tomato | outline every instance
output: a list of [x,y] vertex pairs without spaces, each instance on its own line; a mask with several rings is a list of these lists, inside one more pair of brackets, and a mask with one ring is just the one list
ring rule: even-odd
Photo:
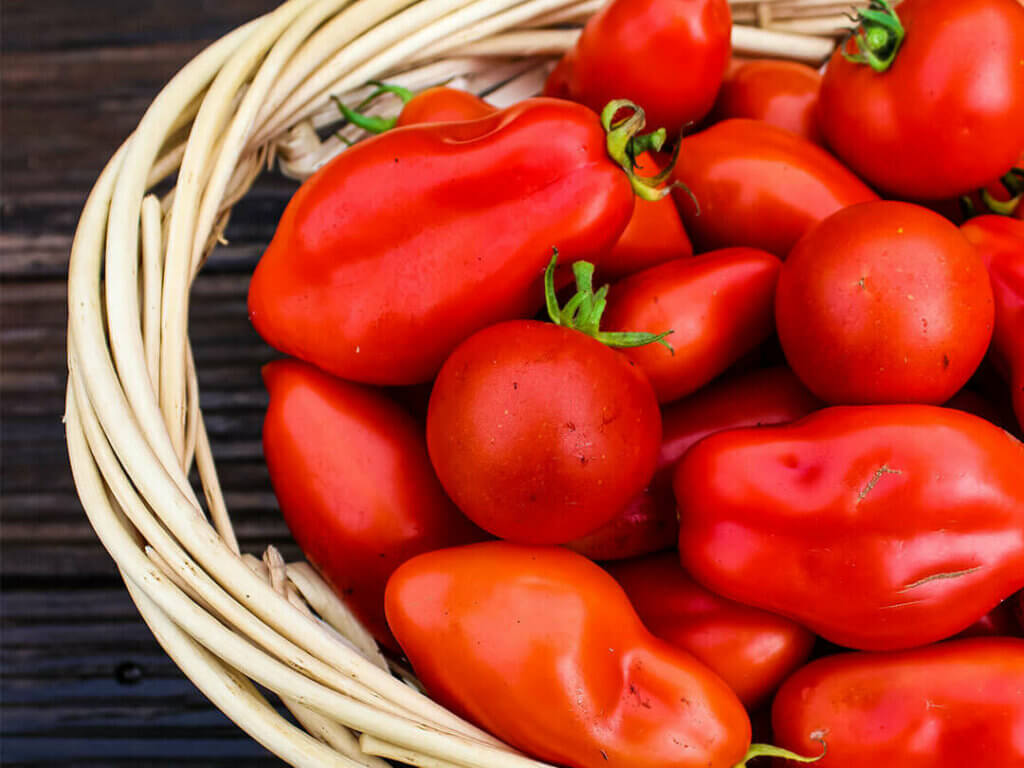
[[972,765],[1012,768],[1024,765],[1024,739],[1020,738],[1024,715],[1024,640],[1006,638],[981,638],[951,642],[898,653],[848,653],[821,659],[800,670],[783,685],[773,704],[774,737],[782,745],[796,750],[812,748],[822,735],[827,745],[827,754],[816,764],[824,768],[863,768],[870,765],[906,768],[961,768]]
[[[286,209],[274,237],[255,270],[249,290],[249,315],[258,332],[273,346],[344,378],[378,384],[409,385],[430,379],[457,344],[477,330],[501,320],[533,315],[542,300],[541,277],[553,244],[573,259],[607,252],[625,228],[633,211],[632,185],[642,190],[644,183],[628,176],[608,153],[606,136],[599,117],[580,105],[549,99],[532,99],[475,121],[410,126],[367,139],[338,156],[301,187]],[[612,133],[623,140],[639,127],[636,120]]]
[[776,367],[718,380],[688,397],[664,407],[662,413],[663,436],[655,474],[645,490],[636,496],[609,523],[588,535],[569,543],[569,547],[595,560],[611,560],[632,557],[675,547],[678,540],[678,525],[675,500],[672,490],[672,474],[676,465],[689,448],[707,435],[726,429],[785,423],[806,415],[822,405],[799,381],[788,368]]
[[474,120],[491,115],[499,109],[483,99],[469,92],[459,89],[442,86],[437,86],[423,91],[412,97],[404,106],[396,121],[396,127],[418,124]]
[[652,125],[664,126],[671,134],[678,134],[686,125],[699,121],[713,106],[731,53],[731,15],[727,0],[613,0],[588,20],[578,41],[556,68],[546,85],[545,95],[570,99],[599,110],[612,99],[628,98],[644,106]]
[[564,549],[527,547],[501,542],[492,542],[425,554],[408,562],[391,577],[385,598],[388,621],[417,674],[433,698],[517,748],[541,760],[577,768],[731,768],[743,758],[750,742],[750,723],[741,703],[721,679],[689,654],[655,638],[644,628],[623,592],[612,577],[581,556]]
[[486,535],[470,523],[447,498],[430,465],[421,426],[385,396],[363,387],[332,378],[309,365],[289,359],[269,363],[262,372],[271,397],[263,425],[263,449],[272,484],[288,527],[306,556],[379,641],[393,649],[397,648],[384,620],[383,598],[386,581],[397,566],[414,555],[435,549],[482,540]]
[[689,450],[676,469],[673,482],[680,515],[680,558],[693,578],[724,597],[790,617],[835,644],[869,650],[893,650],[938,641],[964,629],[1024,585],[1024,485],[1021,481],[1024,444],[980,418],[958,411],[923,404],[826,408],[790,425],[726,431],[711,435]]
[[814,635],[790,620],[722,598],[693,582],[681,567],[675,552],[626,561],[608,566],[608,570],[623,588],[644,625],[656,636],[692,654],[716,673],[728,684],[748,709],[754,707],[775,691],[785,678],[808,659],[814,642]]
[[1000,216],[983,216],[970,220],[961,227],[961,232],[975,247],[987,266],[993,290],[995,306],[995,328],[992,340],[992,354],[1004,377],[1010,384],[1014,409],[1019,426],[1024,430],[1024,222]]
[[769,59],[745,61],[725,76],[713,113],[715,122],[731,118],[747,118],[760,120],[792,132],[816,144],[822,144],[822,139],[817,120],[817,103],[822,76],[814,69],[799,62]]
[[889,200],[854,206],[838,212],[811,230],[794,248],[783,267],[776,296],[776,326],[789,365],[814,394],[830,403],[943,403],[955,394],[970,378],[983,358],[992,335],[994,311],[992,289],[982,260],[956,226],[923,207]]
[[[969,193],[1010,170],[1024,146],[1024,66],[1020,65],[1024,44],[1024,7],[1015,0],[904,0],[893,13],[876,2],[872,8],[889,22],[868,21],[866,34],[851,39],[832,56],[823,79],[819,102],[819,123],[828,144],[853,171],[888,195],[913,199],[940,199]],[[878,42],[881,73],[848,57],[877,49],[866,41]],[[901,25],[891,22],[897,12]]]
[[758,247],[784,259],[798,239],[815,224],[838,210],[856,203],[878,199],[872,191],[822,148],[788,131],[758,120],[730,118],[684,140],[673,177],[692,192],[699,204],[699,210],[684,190],[676,189],[673,193],[687,231],[697,252],[732,246]]
[[727,369],[734,362],[772,335],[775,286],[781,265],[777,258],[766,252],[749,248],[733,248],[666,263],[636,274],[615,285],[609,297],[604,326],[613,331],[627,330],[657,332],[671,327],[673,333],[667,340],[669,346],[651,345],[625,350],[625,354],[647,374],[661,402],[672,401],[693,392]]

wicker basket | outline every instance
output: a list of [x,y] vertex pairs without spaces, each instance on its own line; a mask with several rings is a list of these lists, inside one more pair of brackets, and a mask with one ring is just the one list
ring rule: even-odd
[[[203,420],[187,331],[189,287],[225,228],[231,207],[275,158],[286,173],[302,179],[346,146],[336,135],[321,143],[316,130],[338,119],[331,95],[352,103],[366,94],[365,82],[380,77],[415,89],[454,79],[502,106],[538,91],[554,58],[573,44],[581,23],[602,4],[591,0],[293,0],[227,35],[196,57],[164,88],[98,179],[78,223],[69,270],[67,441],[77,490],[92,525],[117,565],[140,612],[167,653],[211,701],[264,746],[294,766],[387,766],[382,757],[413,765],[491,768],[541,766],[445,710],[421,693],[410,673],[386,662],[370,637],[312,569],[304,563],[286,564],[272,548],[261,559],[240,554],[220,489]],[[820,62],[832,51],[848,4],[827,0],[737,1],[732,8],[737,25],[733,37],[736,52]],[[282,718],[253,683],[277,694],[305,730]],[[194,462],[204,487],[204,506],[187,478]],[[177,172],[175,187],[161,197],[147,193]]]

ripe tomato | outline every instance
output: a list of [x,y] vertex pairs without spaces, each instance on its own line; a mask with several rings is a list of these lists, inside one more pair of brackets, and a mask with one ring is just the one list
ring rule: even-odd
[[810,231],[794,248],[783,267],[776,297],[776,326],[789,365],[814,394],[830,403],[943,403],[955,394],[968,380],[983,359],[993,331],[993,293],[981,258],[955,225],[923,207],[901,202],[883,201],[857,205],[838,212]]
[[862,768],[873,765],[897,768],[961,768],[972,765],[1014,768],[1024,765],[1024,739],[1020,736],[1024,721],[1024,640],[1005,638],[982,638],[950,642],[898,653],[851,653],[835,655],[814,662],[788,679],[774,700],[772,717],[776,742],[794,750],[813,749],[819,739],[824,738],[828,750],[818,764],[823,768]]
[[760,248],[784,259],[800,237],[815,224],[840,209],[859,202],[878,199],[875,194],[824,149],[788,131],[758,120],[730,118],[684,140],[673,177],[691,190],[699,204],[699,211],[684,190],[674,190],[673,194],[687,231],[698,253],[723,247],[742,246]]
[[708,591],[691,580],[681,567],[676,552],[619,562],[606,568],[623,588],[644,625],[656,636],[694,655],[725,681],[748,709],[752,709],[773,693],[786,677],[806,661],[814,644],[814,635],[799,625],[783,617],[733,602]]
[[693,392],[714,378],[772,334],[775,287],[781,265],[778,259],[765,251],[749,248],[731,248],[665,263],[636,274],[615,285],[610,294],[605,319],[606,329],[614,331],[645,331],[653,333],[670,328],[674,332],[667,340],[671,349],[661,345],[649,345],[622,351],[647,374],[661,402],[672,401]]
[[383,601],[385,583],[396,567],[412,556],[435,549],[482,540],[486,535],[470,523],[447,498],[430,465],[421,426],[386,397],[367,388],[332,378],[312,366],[291,359],[269,363],[262,373],[271,397],[263,426],[263,448],[270,478],[287,525],[306,556],[382,644],[397,648],[384,620]]
[[1024,7],[1016,0],[905,0],[896,8],[906,39],[876,23],[868,23],[869,33],[889,55],[895,50],[894,60],[883,73],[846,58],[866,44],[855,37],[833,54],[823,79],[819,104],[820,125],[829,147],[854,171],[886,194],[912,199],[940,199],[968,193],[1009,171],[1024,146]]
[[792,132],[816,144],[822,144],[822,139],[817,120],[817,106],[821,77],[817,70],[798,62],[769,59],[745,61],[725,76],[713,113],[715,122],[731,118],[747,118],[760,120]]
[[639,103],[647,113],[649,124],[656,127],[665,127],[670,134],[678,134],[686,125],[699,121],[712,107],[730,57],[731,47],[731,15],[727,0],[613,0],[589,20],[576,44],[555,69],[545,89],[545,95],[576,100],[599,112],[610,100],[626,98]]
[[459,89],[442,86],[437,86],[423,91],[412,97],[404,106],[396,121],[396,127],[418,124],[474,120],[493,114],[498,108],[472,93]]

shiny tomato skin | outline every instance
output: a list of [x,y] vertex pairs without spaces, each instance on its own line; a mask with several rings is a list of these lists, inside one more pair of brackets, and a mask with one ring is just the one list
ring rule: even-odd
[[623,588],[644,625],[656,636],[694,655],[725,681],[748,709],[753,709],[774,692],[786,677],[804,663],[810,655],[815,640],[812,633],[788,619],[725,599],[703,588],[686,575],[675,552],[622,561],[606,568]]
[[725,431],[708,437],[686,452],[673,477],[680,517],[680,558],[687,571],[704,586],[730,599],[790,617],[835,644],[866,650],[895,650],[937,641],[963,630],[1024,585],[1024,445],[1003,430],[964,412],[924,405],[829,407],[790,425]]
[[877,199],[877,195],[824,149],[784,129],[755,119],[727,119],[684,140],[673,177],[691,190],[699,204],[699,211],[683,189],[672,191],[685,226],[697,253],[733,246],[758,247],[784,259],[798,239],[816,223],[846,206]]
[[791,252],[782,269],[777,290],[775,316],[779,338],[789,364],[810,390],[832,404],[913,403],[939,404],[949,399],[966,383],[983,359],[992,334],[994,311],[992,289],[981,258],[954,225],[928,209],[908,203],[881,201],[852,206],[835,214],[811,230]]
[[772,59],[759,59],[744,62],[727,74],[723,82],[712,114],[717,121],[733,118],[757,119],[790,131],[816,144],[823,142],[817,120],[817,103],[821,80],[820,73],[807,65],[797,62]]
[[471,336],[452,353],[437,377],[429,405],[426,433],[430,457],[444,487],[466,516],[494,535],[523,543],[560,544],[591,532],[610,520],[653,476],[661,438],[661,421],[655,394],[641,370],[611,348],[575,330],[536,321],[512,321],[490,327]]
[[970,220],[961,226],[961,232],[975,247],[986,265],[991,281],[995,303],[995,329],[993,334],[991,351],[997,366],[1010,386],[1013,405],[1018,424],[1024,430],[1024,222],[1003,216],[982,216]]
[[430,465],[421,425],[385,396],[368,388],[335,379],[307,364],[292,360],[278,360],[265,366],[262,375],[271,397],[263,425],[263,451],[274,490],[289,528],[308,559],[383,645],[398,649],[384,619],[383,596],[388,576],[404,561],[425,551],[483,540],[487,536],[465,518],[445,494]]
[[781,265],[778,259],[765,251],[748,248],[731,248],[665,263],[633,275],[611,287],[602,328],[607,331],[631,331],[657,333],[672,329],[673,333],[666,338],[671,350],[659,343],[621,350],[647,374],[661,402],[669,402],[696,391],[772,335],[775,287]]
[[689,448],[707,435],[727,429],[786,423],[804,416],[823,406],[800,382],[788,368],[778,367],[751,372],[715,381],[688,397],[662,407],[662,443],[654,476],[648,486],[605,526],[566,545],[594,560],[614,560],[633,557],[677,547],[679,529],[672,486],[672,475],[677,464]]
[[428,123],[453,122],[473,120],[488,116],[498,111],[498,108],[476,95],[465,90],[443,86],[436,86],[417,93],[403,108],[396,121],[395,127]]
[[856,173],[887,195],[910,199],[941,199],[971,192],[1010,170],[1024,146],[1024,67],[1020,64],[1024,43],[1024,7],[1015,0],[904,0],[896,10],[907,34],[890,68],[881,75],[867,66],[845,60],[840,49],[833,54],[824,75],[819,102],[819,121],[828,145]]
[[731,13],[726,0],[613,0],[587,21],[579,40],[551,75],[545,89],[545,95],[577,101],[599,112],[613,99],[629,99],[644,108],[649,128],[665,127],[670,136],[678,135],[684,127],[703,118],[712,107],[730,57],[731,47]]
[[570,768],[733,768],[750,744],[750,722],[738,699],[721,679],[692,656],[649,634],[615,580],[592,562],[564,548],[527,547],[500,541],[430,553],[407,563],[389,581],[386,597],[388,621],[419,678],[433,698],[533,757]]
[[809,755],[822,750],[816,738],[823,737],[828,751],[816,765],[826,768],[863,768],[870,765],[904,768],[961,768],[972,765],[1017,768],[1024,765],[1024,739],[1020,738],[1024,715],[1024,640],[1007,638],[982,638],[954,641],[896,653],[847,653],[816,660],[787,680],[774,700],[772,717],[777,745]]

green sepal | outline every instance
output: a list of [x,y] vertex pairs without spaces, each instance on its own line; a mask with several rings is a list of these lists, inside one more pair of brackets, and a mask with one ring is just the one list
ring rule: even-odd
[[783,758],[793,762],[802,763],[813,763],[823,758],[827,752],[827,746],[824,738],[817,738],[822,747],[822,753],[813,757],[803,756],[769,744],[752,744],[744,758],[733,768],[746,768],[748,762],[754,758],[766,756]]
[[848,37],[840,47],[841,55],[850,62],[868,65],[877,72],[885,72],[892,64],[906,36],[906,32],[898,16],[888,0],[871,0],[868,8],[857,12],[853,19],[860,25],[850,32],[857,44],[857,53],[847,52]]
[[376,89],[354,108],[346,106],[335,96],[331,94],[331,99],[348,122],[353,124],[368,132],[376,134],[383,133],[394,128],[397,121],[397,116],[392,117],[370,116],[363,114],[362,111],[377,98],[386,93],[390,93],[398,97],[405,106],[415,95],[410,90],[398,85],[385,83],[378,81],[369,81],[369,85],[376,86]]

